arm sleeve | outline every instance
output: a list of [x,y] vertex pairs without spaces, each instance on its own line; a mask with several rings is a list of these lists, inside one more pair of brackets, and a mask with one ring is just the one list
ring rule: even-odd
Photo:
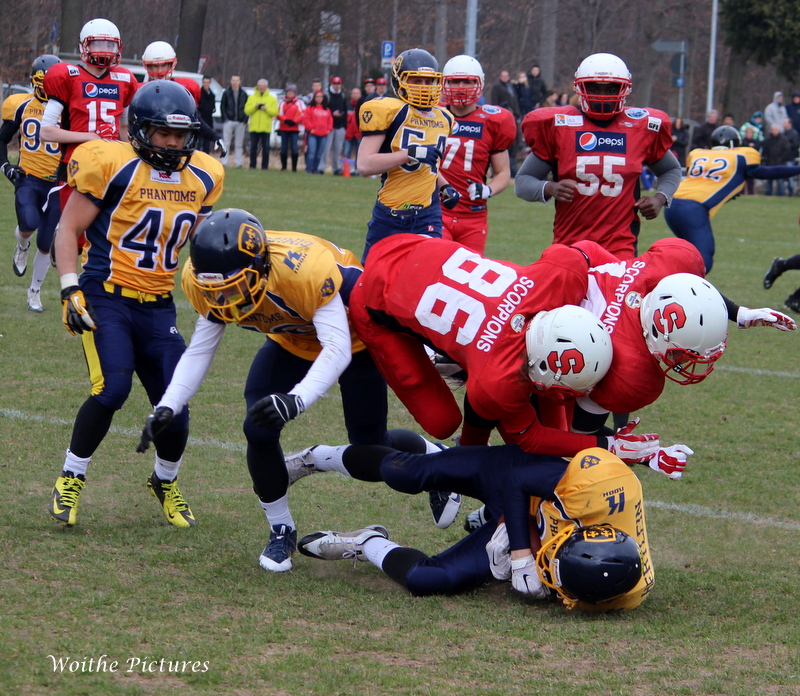
[[312,320],[322,349],[303,379],[289,393],[299,396],[307,409],[326,393],[351,362],[352,345],[347,315],[342,298],[338,294],[323,306],[317,309]]
[[518,171],[514,181],[515,193],[518,197],[531,202],[547,202],[544,192],[547,177],[553,170],[553,166],[532,153],[527,157]]
[[783,165],[769,166],[760,165],[755,167],[748,167],[746,176],[749,178],[755,178],[764,180],[788,178],[800,174],[800,166]]
[[8,162],[7,149],[8,144],[19,131],[19,124],[9,120],[4,120],[0,129],[0,165],[4,164]]
[[666,196],[668,205],[670,203],[681,181],[681,169],[680,164],[677,159],[670,150],[661,158],[647,167],[657,176],[656,190]]
[[50,126],[59,127],[59,122],[65,105],[54,99],[50,99],[47,103],[44,114],[43,113],[41,124],[43,126]]
[[179,413],[199,389],[209,370],[226,325],[213,323],[200,315],[197,321],[190,343],[176,367],[169,385],[157,406],[171,408],[175,414]]
[[724,295],[722,295],[728,314],[729,320],[733,322],[738,323],[737,317],[740,306]]
[[221,139],[221,135],[207,124],[202,118],[198,118],[200,125],[198,135],[205,140],[216,141]]

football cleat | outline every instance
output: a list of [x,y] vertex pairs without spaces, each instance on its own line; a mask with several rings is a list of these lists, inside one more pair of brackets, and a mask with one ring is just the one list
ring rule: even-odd
[[441,529],[445,529],[450,526],[458,514],[461,504],[461,495],[457,493],[437,491],[429,491],[429,502],[435,525]]
[[71,472],[66,471],[56,480],[48,510],[49,514],[59,522],[69,527],[76,523],[80,493],[85,486],[85,479],[82,475],[76,476]]
[[309,447],[294,453],[291,453],[285,456],[285,463],[289,478],[289,486],[293,485],[297,480],[308,475],[319,472],[313,460],[312,451],[315,447]]
[[159,500],[167,520],[176,527],[186,528],[195,526],[196,521],[177,484],[177,478],[172,481],[161,481],[154,472],[147,480],[147,486],[151,494]]
[[469,513],[466,518],[464,524],[464,530],[468,532],[474,531],[478,529],[491,519],[486,510],[485,506],[482,507]]
[[299,551],[304,555],[323,560],[333,560],[352,559],[355,565],[355,561],[366,561],[362,547],[367,540],[377,537],[388,539],[388,530],[380,525],[370,525],[370,526],[351,532],[342,533],[330,531],[320,531],[304,536],[298,544]]
[[774,283],[776,279],[782,275],[784,271],[785,260],[780,257],[775,257],[763,280],[763,285],[765,289],[770,289]]
[[29,310],[35,312],[39,313],[43,312],[43,306],[41,301],[40,290],[38,289],[33,289],[29,288],[27,292],[27,301]]
[[21,277],[26,273],[28,254],[30,246],[30,242],[24,247],[17,242],[13,258],[12,267],[16,276]]
[[788,309],[796,313],[800,313],[800,294],[794,293],[788,297],[785,301],[784,306]]
[[274,572],[285,572],[292,569],[292,562],[291,558],[297,546],[297,531],[286,525],[274,525],[271,530],[269,542],[260,556],[259,563],[263,569]]

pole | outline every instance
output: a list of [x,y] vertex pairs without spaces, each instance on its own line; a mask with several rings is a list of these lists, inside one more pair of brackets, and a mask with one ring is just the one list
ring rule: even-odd
[[718,7],[718,0],[713,0],[712,7],[711,30],[709,61],[708,90],[707,93],[706,114],[713,109],[714,101],[714,83],[715,65],[716,45],[717,29]]
[[476,58],[476,40],[477,26],[478,0],[467,0],[466,32],[465,39],[465,54]]

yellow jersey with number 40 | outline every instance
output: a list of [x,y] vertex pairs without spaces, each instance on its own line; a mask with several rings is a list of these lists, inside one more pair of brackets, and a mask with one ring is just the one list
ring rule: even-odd
[[68,184],[94,202],[100,212],[86,232],[87,243],[83,256],[83,273],[120,286],[152,294],[166,294],[174,289],[174,276],[179,267],[178,253],[185,243],[199,216],[208,214],[222,193],[224,169],[219,161],[202,152],[195,152],[185,169],[170,174],[156,170],[138,157],[130,144],[108,140],[94,140],[80,145],[73,153],[68,166]]
[[[454,117],[447,111],[436,106],[426,110],[416,108],[396,98],[385,97],[367,100],[359,110],[359,128],[365,136],[376,137],[383,134],[384,140],[379,152],[386,153],[406,150],[415,145],[432,146],[444,153],[448,136],[452,133]],[[433,201],[433,197],[438,195],[437,178],[438,167],[419,163],[409,163],[392,169],[382,175],[378,201],[392,209],[408,209],[412,207],[429,207]]]
[[586,526],[607,523],[633,537],[638,543],[642,558],[642,577],[634,588],[622,596],[597,604],[577,603],[577,607],[584,610],[607,611],[613,609],[633,609],[641,603],[654,585],[654,571],[649,549],[641,484],[632,470],[614,455],[601,448],[592,448],[583,451],[573,458],[555,489],[555,501],[532,498],[531,514],[535,516],[538,532],[544,545],[570,525]]
[[[338,292],[347,307],[350,292],[362,274],[362,267],[353,253],[319,237],[296,232],[267,230],[271,268],[268,276],[266,293],[254,312],[237,323],[242,327],[263,333],[294,355],[313,362],[322,350],[313,322],[313,316],[317,309],[329,303]],[[210,314],[207,300],[191,279],[193,268],[189,259],[182,270],[182,288],[197,312],[215,323],[221,321]],[[350,326],[353,354],[365,348]]]
[[748,169],[755,168],[761,165],[761,154],[750,146],[729,149],[696,149],[691,151],[687,160],[687,174],[679,186],[674,197],[680,199],[692,200],[701,204],[709,210],[709,217],[712,218],[723,204],[743,191],[747,175]]

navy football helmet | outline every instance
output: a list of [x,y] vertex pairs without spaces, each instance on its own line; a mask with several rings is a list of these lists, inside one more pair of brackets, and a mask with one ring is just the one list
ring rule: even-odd
[[48,99],[43,87],[44,76],[49,69],[53,65],[62,61],[56,56],[51,54],[44,54],[37,57],[33,62],[31,67],[30,76],[31,85],[33,86],[34,94],[40,102],[45,103]]
[[741,143],[741,139],[739,131],[733,127],[726,124],[715,129],[710,136],[711,147],[729,149],[740,147]]
[[[396,58],[392,68],[391,77],[391,83],[396,96],[403,101],[415,107],[426,109],[437,105],[441,93],[443,76],[439,70],[438,61],[434,56],[424,49],[415,48],[404,51]],[[409,84],[409,78],[432,78],[432,84]]]
[[[188,163],[196,147],[200,125],[194,98],[186,88],[176,82],[164,80],[158,80],[141,85],[130,102],[128,122],[129,138],[134,149],[140,158],[158,170],[170,173],[182,170]],[[156,128],[165,128],[186,130],[186,137],[182,148],[168,148],[154,145],[151,139],[152,133]]]
[[642,575],[642,560],[638,543],[634,538],[609,524],[600,524],[583,527],[569,527],[543,545],[536,556],[537,567],[542,583],[555,590],[567,606],[571,608],[578,602],[597,604],[625,594],[636,586]]
[[266,293],[268,276],[271,268],[267,235],[257,218],[245,210],[229,208],[213,212],[197,226],[190,243],[190,253],[192,268],[191,282],[202,294],[207,301],[210,313],[220,321],[238,323],[254,312]]

